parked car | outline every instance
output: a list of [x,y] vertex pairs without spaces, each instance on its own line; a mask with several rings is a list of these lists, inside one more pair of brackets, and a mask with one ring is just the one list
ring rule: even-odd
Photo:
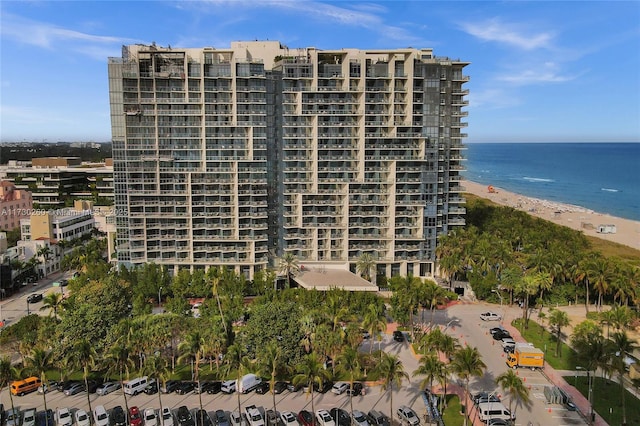
[[47,411],[40,411],[37,413],[36,420],[36,426],[54,426],[54,415],[52,410],[50,409],[45,410]]
[[285,426],[299,426],[299,423],[294,413],[290,411],[285,411],[280,413],[280,417],[281,421],[284,425]]
[[73,418],[69,409],[65,407],[61,408],[57,408],[55,415],[55,419],[57,426],[71,426],[73,422]]
[[165,387],[161,388],[162,392],[166,394],[174,392],[179,386],[181,382],[178,380],[169,380],[165,382]]
[[215,411],[214,415],[214,419],[213,419],[216,426],[230,426],[230,424],[226,414],[224,410],[220,409],[219,409]]
[[329,381],[324,381],[320,387],[317,383],[313,383],[314,388],[314,392],[322,394],[324,394],[328,392],[332,389],[333,385],[333,382]]
[[140,412],[138,407],[137,406],[133,406],[129,408],[128,417],[129,425],[132,426],[142,426],[143,422],[142,414]]
[[280,394],[285,390],[287,389],[287,383],[282,381],[276,381],[274,385],[274,393],[276,394]]
[[341,395],[343,393],[349,388],[350,384],[347,382],[343,381],[339,381],[332,386],[331,392],[337,395]]
[[6,426],[20,426],[21,420],[21,415],[20,411],[16,408],[11,408],[13,409],[8,409],[6,412]]
[[213,426],[213,423],[211,419],[206,410],[202,409],[197,409],[199,410],[196,410],[193,417],[195,418],[195,422],[197,426]]
[[177,387],[175,392],[180,395],[185,395],[191,392],[195,389],[196,385],[196,383],[189,381],[184,381]]
[[228,394],[234,393],[236,390],[236,380],[228,380],[222,382],[221,389],[222,392]]
[[96,426],[108,426],[109,424],[109,416],[104,407],[104,406],[100,405],[96,407],[95,407],[93,411],[93,420],[95,421],[92,423]]
[[487,422],[487,426],[508,426],[511,424],[505,420],[501,419],[489,419]]
[[381,412],[374,410],[370,410],[367,416],[370,424],[370,425],[375,426],[390,426],[390,418]]
[[393,340],[397,342],[403,342],[405,341],[405,337],[403,333],[401,331],[397,330],[396,329],[393,333]]
[[501,345],[503,348],[503,350],[514,347],[516,343],[514,339],[510,337],[506,337],[501,340]]
[[299,423],[303,426],[314,426],[315,424],[314,417],[312,413],[306,410],[303,410],[298,413],[298,418],[297,416]]
[[270,384],[268,381],[264,381],[264,380],[255,388],[255,392],[259,394],[264,394],[269,393],[270,389]]
[[111,426],[126,426],[126,416],[124,411],[122,407],[120,406],[116,406],[111,410],[110,421]]
[[78,426],[90,426],[91,423],[90,418],[87,412],[82,409],[78,409],[74,414],[75,425]]
[[478,403],[497,402],[501,402],[498,396],[493,392],[489,393],[490,392],[479,392],[473,396],[473,401],[475,405],[480,404]]
[[231,412],[229,417],[230,423],[231,426],[247,426],[248,422],[244,414],[237,411],[232,411],[234,412]]
[[174,419],[173,414],[170,408],[168,407],[163,407],[161,413],[161,426],[174,426]]
[[213,386],[215,382],[209,381],[201,381],[198,386],[197,381],[194,388],[194,392],[195,394],[202,393],[207,393],[208,389]]
[[48,383],[44,383],[39,386],[36,392],[40,394],[49,392],[51,390],[57,390],[58,382],[56,381],[49,381]]
[[279,422],[279,417],[278,413],[277,413],[271,409],[267,409],[265,413],[265,420],[266,426],[278,426]]
[[367,419],[364,413],[358,410],[354,410],[352,413],[352,420],[353,420],[352,424],[355,426],[369,426],[368,420]]
[[506,330],[502,327],[504,326],[499,325],[499,326],[491,328],[489,331],[492,336],[496,333],[499,332],[506,332]]
[[156,380],[152,379],[145,388],[143,392],[148,395],[152,395],[157,393],[158,391],[158,384]]
[[195,426],[195,423],[192,416],[190,412],[186,406],[180,406],[178,409],[176,417],[177,417],[178,423],[179,426]]
[[143,420],[144,426],[158,426],[158,418],[157,418],[155,410],[152,408],[145,408],[143,416]]
[[56,390],[63,392],[75,384],[80,383],[79,381],[75,380],[67,380],[63,381],[57,382],[56,386]]
[[504,330],[499,330],[501,331],[496,331],[493,335],[493,339],[499,341],[505,338],[510,338],[512,337],[508,331]]
[[321,409],[316,411],[316,418],[318,425],[319,426],[336,426],[335,422],[328,411],[323,409]]
[[216,394],[220,392],[222,387],[222,382],[220,381],[214,381],[209,383],[209,386],[207,386],[206,391],[209,394]]
[[97,395],[101,395],[103,396],[113,392],[121,388],[121,384],[118,382],[105,382],[95,390]]
[[415,426],[420,424],[419,418],[413,410],[409,407],[405,406],[402,406],[397,409],[397,414],[402,423],[406,424],[410,426]]
[[288,391],[291,392],[298,392],[304,386],[301,384],[294,384],[290,382],[288,382],[286,386]]
[[359,382],[353,382],[353,387],[346,390],[347,395],[354,396],[364,395],[365,391],[365,389],[363,383]]
[[27,297],[26,301],[30,304],[35,303],[42,301],[43,297],[44,296],[40,293],[34,293]]
[[337,426],[351,426],[351,418],[349,414],[346,410],[339,408],[333,408],[329,411],[332,417]]
[[96,389],[102,385],[102,382],[98,380],[88,380],[87,383],[88,387],[87,389],[88,393],[94,393],[98,390]]
[[34,408],[28,408],[23,411],[22,416],[22,426],[35,426],[36,422],[36,409]]
[[490,311],[489,312],[485,312],[480,314],[480,318],[484,321],[498,321],[501,319],[501,315],[498,314]]
[[72,396],[78,394],[82,392],[85,392],[86,388],[84,383],[78,382],[80,383],[75,383],[69,387],[63,393],[67,396]]

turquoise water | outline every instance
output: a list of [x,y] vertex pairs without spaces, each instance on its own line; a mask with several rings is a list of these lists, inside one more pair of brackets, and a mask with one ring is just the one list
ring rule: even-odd
[[465,177],[469,180],[498,187],[527,196],[580,206],[599,212],[634,220],[640,220],[640,143],[476,143],[468,145]]

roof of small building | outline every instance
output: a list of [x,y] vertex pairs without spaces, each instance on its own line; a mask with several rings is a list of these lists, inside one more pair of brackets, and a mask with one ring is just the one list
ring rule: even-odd
[[327,291],[333,288],[338,288],[349,291],[378,291],[378,287],[374,285],[370,282],[355,274],[347,270],[341,269],[337,269],[325,268],[321,266],[315,266],[311,268],[301,267],[299,272],[295,275],[295,281],[302,287],[308,289],[315,289],[321,291]]

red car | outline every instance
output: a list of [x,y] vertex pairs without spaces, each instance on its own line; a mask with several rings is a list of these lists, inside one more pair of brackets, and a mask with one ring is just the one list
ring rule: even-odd
[[143,419],[141,414],[137,406],[133,406],[129,408],[129,424],[132,426],[141,426],[143,423]]
[[315,423],[313,414],[306,410],[303,410],[299,412],[298,416],[298,420],[302,426],[314,426]]

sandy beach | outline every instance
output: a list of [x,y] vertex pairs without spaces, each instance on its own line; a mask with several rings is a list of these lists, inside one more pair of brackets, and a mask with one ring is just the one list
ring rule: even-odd
[[[581,231],[586,235],[591,236],[618,243],[640,250],[640,222],[596,212],[582,207],[529,197],[507,191],[498,187],[493,187],[494,192],[490,192],[488,186],[470,181],[464,181],[463,185],[468,193],[491,200],[497,204],[512,207],[543,219]],[[609,233],[599,232],[599,228],[607,225],[615,225],[615,233]],[[613,230],[609,226],[607,230]]]

